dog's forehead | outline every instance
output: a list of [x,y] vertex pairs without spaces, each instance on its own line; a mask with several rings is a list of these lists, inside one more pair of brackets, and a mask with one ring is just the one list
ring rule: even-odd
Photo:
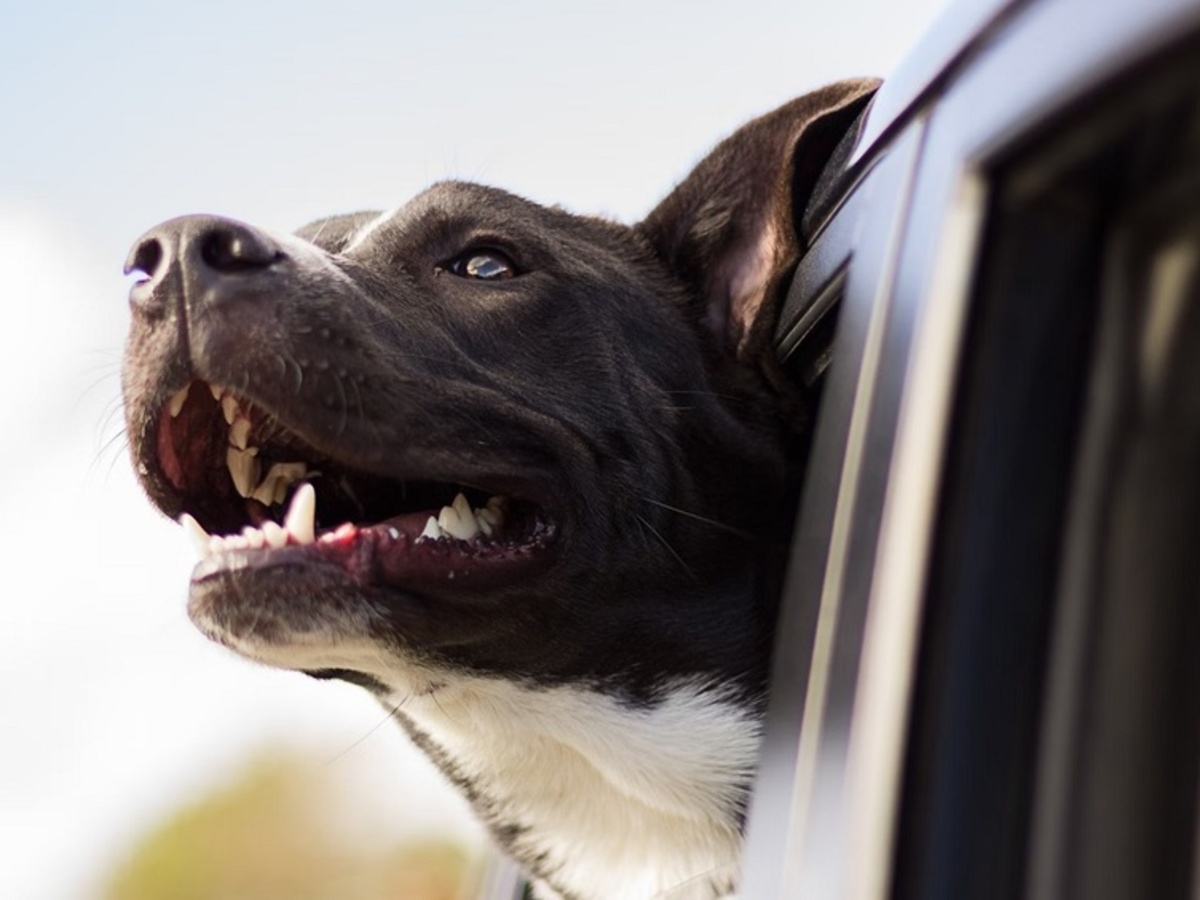
[[346,252],[362,252],[374,247],[419,243],[428,244],[454,243],[492,237],[500,240],[533,241],[549,246],[611,238],[617,226],[570,213],[558,207],[547,207],[499,188],[463,181],[443,181],[435,184],[404,203],[366,221],[347,242]]
[[398,218],[439,214],[447,217],[503,221],[550,220],[562,212],[546,207],[500,188],[466,181],[447,180],[435,183],[392,212]]

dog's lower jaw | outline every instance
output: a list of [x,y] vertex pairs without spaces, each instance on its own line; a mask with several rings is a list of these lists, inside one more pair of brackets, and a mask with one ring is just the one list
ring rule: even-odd
[[737,880],[741,844],[740,811],[756,760],[760,731],[758,715],[724,689],[696,680],[668,685],[654,704],[634,704],[579,685],[539,688],[491,678],[457,677],[424,694],[397,692],[388,699],[398,718],[451,779],[458,782],[507,849],[536,879],[536,897],[542,898],[711,900],[730,894]]

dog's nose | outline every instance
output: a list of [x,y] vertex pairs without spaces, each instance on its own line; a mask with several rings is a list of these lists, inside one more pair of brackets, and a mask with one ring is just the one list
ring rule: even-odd
[[269,236],[252,226],[232,220],[208,216],[186,216],[167,221],[150,230],[135,242],[126,260],[125,273],[141,272],[146,276],[131,287],[130,298],[134,304],[143,306],[166,302],[175,284],[189,294],[209,300],[219,300],[229,287],[241,277],[263,272],[285,258],[280,248]]

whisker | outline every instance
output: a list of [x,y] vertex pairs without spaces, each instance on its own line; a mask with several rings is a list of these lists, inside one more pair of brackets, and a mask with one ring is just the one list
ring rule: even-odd
[[105,475],[106,480],[111,479],[114,470],[119,461],[128,455],[129,443],[127,436],[123,433],[118,437],[123,437],[119,449],[113,453],[108,465],[107,471]]
[[643,501],[683,516],[697,520],[747,540],[752,540],[756,538],[752,533],[693,512],[664,503],[645,496],[640,496]]
[[662,545],[676,560],[692,579],[698,582],[700,580],[695,572],[657,530],[652,527],[646,519],[639,514],[634,513],[634,518],[658,540]]
[[128,448],[128,432],[122,427],[109,438],[98,448],[94,462],[99,462],[103,457],[107,453],[117,446],[123,444],[123,449]]
[[434,703],[445,718],[456,725],[461,725],[462,723],[457,721],[454,717],[450,716],[442,706],[438,698],[436,689],[427,694],[428,697],[433,700]]
[[[707,871],[701,872],[655,894],[653,900],[666,900],[693,886],[698,882],[704,879],[710,879],[721,870],[728,867],[731,863],[726,863],[711,867]],[[710,885],[715,890],[721,888],[719,896],[725,896],[727,892],[724,885],[714,885]]]
[[357,739],[338,753],[323,762],[322,767],[328,767],[339,761],[364,743],[386,724],[392,721],[408,698],[404,697],[394,706],[389,708],[384,717],[371,728]]

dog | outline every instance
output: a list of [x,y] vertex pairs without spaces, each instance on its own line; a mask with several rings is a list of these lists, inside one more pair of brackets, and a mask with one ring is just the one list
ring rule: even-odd
[[541,206],[495,188],[457,181],[437,183],[395,210],[325,217],[287,236],[219,217],[189,216],[162,223],[135,242],[125,269],[137,273],[122,379],[133,464],[151,501],[195,538],[202,558],[191,575],[188,614],[208,637],[257,662],[360,685],[374,694],[471,803],[504,849],[524,867],[537,898],[714,898],[736,890],[743,826],[761,733],[778,590],[811,400],[781,375],[770,346],[780,302],[802,248],[795,223],[826,159],[877,84],[849,80],[815,91],[747,124],[715,148],[640,224],[627,226]]

